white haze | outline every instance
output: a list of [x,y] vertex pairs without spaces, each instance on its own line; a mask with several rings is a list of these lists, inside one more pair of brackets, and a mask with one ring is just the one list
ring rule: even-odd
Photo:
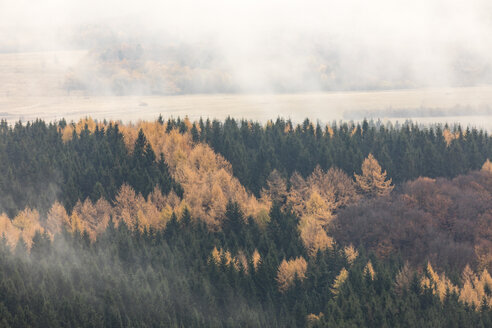
[[[186,45],[185,49],[199,57],[209,56],[214,64],[207,63],[207,69],[221,72],[221,81],[216,88],[203,89],[203,84],[215,84],[206,79],[190,88],[191,92],[225,92],[229,91],[282,92],[409,88],[435,86],[466,86],[492,83],[492,2],[483,0],[430,0],[398,1],[392,0],[294,1],[258,0],[248,1],[194,1],[58,0],[33,1],[29,0],[0,0],[0,51],[4,52],[78,49],[99,46],[107,41],[142,45],[146,56],[155,55],[155,48],[172,45]],[[145,89],[140,85],[132,90]],[[187,88],[178,92],[187,94]]]

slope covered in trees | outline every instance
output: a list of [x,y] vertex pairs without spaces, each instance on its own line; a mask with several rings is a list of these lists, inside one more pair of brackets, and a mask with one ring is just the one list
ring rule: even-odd
[[[420,176],[431,177],[454,177],[472,170],[478,170],[486,159],[492,157],[492,144],[490,136],[484,131],[475,129],[464,129],[459,126],[452,127],[442,126],[422,127],[408,122],[401,126],[384,125],[377,122],[364,122],[357,124],[343,122],[324,125],[307,120],[298,125],[282,119],[278,119],[263,126],[254,122],[229,118],[223,122],[206,120],[197,122],[195,131],[191,131],[197,140],[204,141],[229,161],[234,169],[234,173],[245,187],[258,195],[272,169],[275,169],[289,178],[296,170],[304,177],[308,176],[318,164],[324,171],[332,167],[340,168],[352,177],[354,172],[360,174],[363,161],[371,152],[395,183],[415,179]],[[170,122],[175,126],[180,126],[179,122]]]
[[492,270],[492,237],[491,233],[492,223],[492,173],[484,169],[457,177],[451,180],[443,178],[434,179],[422,178],[403,184],[400,189],[389,196],[376,199],[368,199],[339,212],[332,232],[336,240],[372,250],[383,257],[398,253],[414,264],[424,264],[429,261],[448,271],[462,271],[467,264],[480,269]]
[[[483,131],[442,128],[422,128],[412,125],[396,128],[368,124],[315,127],[307,121],[296,127],[284,120],[262,126],[253,122],[168,120],[122,124],[85,119],[75,123],[60,122],[47,124],[41,121],[10,127],[4,121],[0,126],[0,165],[6,173],[0,176],[0,234],[0,326],[90,326],[126,327],[143,326],[207,326],[222,327],[253,326],[277,327],[387,326],[486,327],[492,325],[492,239],[491,235],[492,164],[486,159],[491,149],[490,137]],[[432,152],[432,168],[425,152]]]

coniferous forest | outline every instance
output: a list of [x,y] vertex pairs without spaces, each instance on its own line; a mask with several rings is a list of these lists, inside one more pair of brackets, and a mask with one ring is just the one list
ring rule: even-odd
[[281,118],[264,123],[229,118],[224,121],[201,119],[197,121],[159,117],[156,121],[124,124],[87,118],[76,121],[0,123],[0,312],[0,327],[491,327],[492,323],[492,167],[492,137],[485,131],[458,126],[405,124],[394,125],[371,121],[324,124],[307,120],[299,124]]

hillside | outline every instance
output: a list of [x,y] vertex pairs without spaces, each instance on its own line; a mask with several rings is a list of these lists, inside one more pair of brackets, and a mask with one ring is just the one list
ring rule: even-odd
[[280,119],[265,125],[250,121],[197,121],[164,119],[125,125],[109,121],[99,122],[88,118],[74,123],[37,121],[23,125],[0,124],[0,165],[5,173],[0,180],[0,204],[4,212],[0,218],[0,273],[2,325],[9,326],[133,326],[137,325],[218,326],[411,326],[488,325],[492,318],[491,240],[489,235],[492,164],[486,159],[492,156],[492,140],[484,131],[436,126],[422,129],[412,124],[397,128],[378,126],[371,122],[320,127],[306,120],[301,126]]

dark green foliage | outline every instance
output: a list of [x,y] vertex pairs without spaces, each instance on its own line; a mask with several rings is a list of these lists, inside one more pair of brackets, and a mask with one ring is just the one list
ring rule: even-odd
[[[240,180],[243,185],[258,195],[271,171],[275,168],[284,175],[289,177],[295,170],[305,177],[310,174],[317,164],[326,170],[333,166],[340,168],[352,177],[354,172],[359,174],[362,162],[371,152],[395,184],[414,179],[420,176],[435,177],[453,177],[471,170],[479,169],[486,159],[492,156],[492,142],[486,132],[473,129],[469,129],[451,142],[448,147],[445,141],[442,127],[421,127],[412,123],[406,123],[401,127],[385,126],[378,122],[364,122],[356,125],[344,123],[332,124],[330,132],[319,124],[314,124],[308,120],[296,126],[289,120],[277,119],[274,123],[264,126],[253,122],[228,118],[223,123],[218,121],[200,121],[201,134],[192,137],[206,142],[217,152],[224,156],[233,166],[234,175]],[[455,126],[454,131],[461,131],[461,127]]]
[[102,197],[112,201],[122,184],[127,182],[137,192],[146,196],[158,185],[165,194],[173,188],[179,196],[183,189],[171,178],[162,153],[156,162],[156,156],[143,134],[139,134],[132,153],[127,150],[118,126],[110,124],[107,129],[98,129],[92,134],[86,127],[78,137],[75,133],[72,139],[65,143],[61,140],[61,132],[56,124],[47,125],[42,121],[37,121],[23,125],[19,123],[12,127],[8,126],[4,120],[0,124],[0,168],[3,173],[0,177],[0,208],[12,217],[19,211],[27,207],[35,208],[42,213],[47,212],[55,200],[60,200],[69,211],[79,199],[83,200],[88,197],[94,201]]
[[[298,280],[284,293],[279,293],[276,281],[277,267],[287,253],[288,257],[304,255],[303,250],[275,242],[285,237],[279,236],[280,231],[273,229],[261,230],[252,222],[238,221],[242,214],[232,202],[227,208],[231,223],[228,234],[210,232],[205,225],[184,215],[179,221],[174,216],[166,230],[137,232],[131,230],[122,222],[116,229],[111,222],[106,231],[92,244],[81,234],[58,234],[52,242],[47,235],[36,234],[31,251],[27,254],[22,239],[13,254],[3,243],[0,249],[0,304],[1,324],[6,327],[182,327],[304,327],[309,313],[323,313],[320,320],[312,324],[317,327],[483,327],[489,326],[492,313],[486,308],[476,311],[463,306],[454,295],[450,295],[443,303],[430,293],[411,287],[399,294],[394,291],[394,278],[400,266],[399,262],[379,262],[376,258],[371,258],[377,273],[374,282],[362,272],[369,259],[362,254],[350,268],[339,250],[320,252],[309,260],[305,281]],[[228,244],[236,245],[237,251],[232,251],[233,257],[240,248],[249,257],[257,245],[264,245],[261,249],[262,262],[256,271],[252,265],[239,271],[224,263],[216,265],[209,260],[213,247],[228,249]],[[333,281],[343,267],[349,268],[349,277],[336,298],[331,291]],[[289,221],[289,215],[276,209],[277,222],[281,229],[290,229],[282,224]],[[292,245],[300,244],[293,236]]]
[[[395,255],[385,262],[364,251],[369,242],[358,243],[360,255],[351,266],[337,246],[309,258],[300,237],[296,215],[275,203],[270,210],[270,221],[262,228],[250,217],[246,217],[237,203],[229,202],[221,230],[211,232],[200,219],[192,217],[186,209],[179,218],[173,214],[165,229],[159,232],[152,228],[140,230],[110,221],[105,232],[93,243],[86,232],[71,234],[65,231],[51,239],[46,234],[36,233],[30,251],[21,237],[13,251],[8,248],[5,238],[0,239],[0,327],[301,327],[309,325],[315,327],[491,327],[492,311],[486,307],[476,310],[462,304],[456,295],[450,295],[442,302],[428,290],[422,290],[416,275],[412,284],[403,290],[395,291],[395,278],[404,261]],[[454,176],[479,167],[492,153],[492,144],[486,133],[472,130],[454,140],[447,147],[441,127],[423,129],[411,124],[396,129],[367,122],[355,127],[344,124],[333,126],[333,135],[319,125],[314,126],[307,120],[297,127],[280,119],[264,128],[258,124],[228,119],[224,123],[200,120],[190,131],[194,142],[207,142],[232,163],[234,174],[251,190],[258,194],[270,172],[275,168],[286,177],[297,171],[307,177],[318,163],[324,170],[335,165],[350,174],[359,171],[363,160],[371,151],[396,183],[420,176]],[[67,142],[62,142],[59,128],[68,124],[63,120],[56,124],[46,124],[41,121],[9,127],[5,121],[0,123],[0,206],[11,216],[28,205],[45,213],[57,198],[70,210],[79,199],[104,197],[112,201],[124,182],[146,197],[157,185],[165,194],[171,190],[182,196],[183,190],[170,176],[163,154],[155,154],[141,130],[131,152],[127,150],[117,124],[91,133],[87,128]],[[276,279],[280,262],[301,256],[308,261],[306,277],[302,282],[298,276],[287,291],[280,293]],[[232,256],[245,255],[249,263],[236,267],[226,264],[225,256],[217,264],[210,258],[214,247],[231,252]],[[333,283],[343,267],[349,271],[349,277],[334,296]],[[183,120],[167,121],[168,131],[176,127],[182,133],[189,129]],[[364,268],[370,259],[376,272],[374,281],[364,272]],[[357,218],[354,212],[368,204],[363,204],[344,211],[339,215]],[[251,258],[256,249],[262,257],[256,270]],[[399,206],[396,200],[384,205],[388,211]],[[319,320],[307,320],[310,313],[319,315]],[[353,229],[365,227],[354,223]],[[161,116],[158,123],[165,124]]]

